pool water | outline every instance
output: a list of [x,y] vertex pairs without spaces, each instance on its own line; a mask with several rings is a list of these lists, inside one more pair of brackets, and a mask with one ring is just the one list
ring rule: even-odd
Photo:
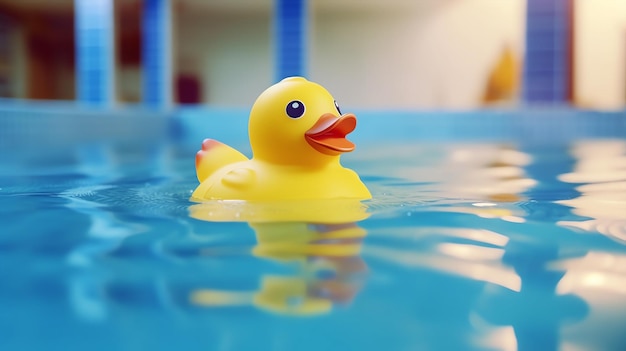
[[626,141],[621,139],[582,139],[564,144],[544,145],[492,142],[412,142],[360,145],[355,153],[344,156],[343,163],[359,172],[375,197],[362,205],[328,204],[337,217],[326,223],[322,214],[301,222],[247,218],[244,208],[229,209],[240,218],[209,222],[208,213],[225,204],[211,203],[208,210],[188,200],[196,184],[193,154],[175,147],[164,147],[150,157],[129,155],[96,146],[71,162],[2,168],[0,180],[0,350],[496,350],[623,350],[626,344]]

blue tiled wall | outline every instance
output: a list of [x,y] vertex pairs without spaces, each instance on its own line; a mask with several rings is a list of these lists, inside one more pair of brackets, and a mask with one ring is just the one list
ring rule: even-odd
[[172,100],[172,80],[171,57],[171,0],[143,0],[143,41],[142,45],[143,75],[142,87],[143,95],[143,101],[146,105],[154,107],[167,107],[171,106]]
[[569,32],[569,0],[527,0],[526,52],[523,82],[523,95],[524,101],[531,103],[558,104],[566,102],[568,85],[568,49],[567,45]]
[[114,101],[114,62],[113,31],[113,0],[75,0],[76,42],[77,88],[77,100],[83,103],[101,106],[111,105]]
[[307,35],[308,23],[308,9],[307,0],[276,0],[274,17],[275,25],[274,42],[275,40],[276,78],[277,81],[289,76],[306,76]]
[[[568,76],[568,41],[570,0],[527,0],[526,53],[523,82],[523,99],[529,103],[559,104],[567,102]],[[114,102],[113,0],[75,0],[76,6],[77,58],[77,95],[79,101],[99,105],[108,105]],[[171,0],[144,0],[143,15],[143,101],[146,105],[160,108],[172,106],[171,31]],[[295,75],[307,76],[308,17],[308,0],[275,0],[274,16],[275,74],[276,80]]]

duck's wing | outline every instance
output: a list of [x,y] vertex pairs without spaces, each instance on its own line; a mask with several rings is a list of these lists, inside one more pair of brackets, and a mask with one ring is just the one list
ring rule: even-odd
[[196,153],[196,171],[198,180],[201,182],[207,178],[217,170],[229,164],[248,160],[247,157],[235,149],[218,141],[211,139],[205,139],[202,144],[202,149]]
[[246,167],[239,167],[232,170],[225,174],[221,181],[223,185],[228,187],[234,189],[244,190],[256,184],[257,176],[256,178],[256,173],[252,168]]

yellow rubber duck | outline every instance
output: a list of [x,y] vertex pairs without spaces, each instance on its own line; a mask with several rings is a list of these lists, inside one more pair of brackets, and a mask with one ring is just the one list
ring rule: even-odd
[[302,77],[289,77],[270,87],[258,97],[251,110],[249,120],[249,135],[253,156],[251,160],[238,151],[220,142],[208,139],[203,142],[202,149],[196,154],[196,171],[200,184],[192,194],[192,200],[244,200],[248,201],[330,199],[342,198],[363,200],[371,198],[371,194],[355,172],[342,166],[340,162],[340,154],[354,150],[355,146],[345,137],[357,127],[355,114],[342,114],[332,96],[325,88]]

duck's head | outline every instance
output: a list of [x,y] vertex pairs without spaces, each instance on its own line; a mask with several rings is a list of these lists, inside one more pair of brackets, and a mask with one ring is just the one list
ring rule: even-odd
[[346,135],[353,131],[356,126],[356,117],[352,114],[342,114],[336,102],[332,96],[325,88],[302,77],[289,77],[270,87],[258,97],[251,110],[249,124],[249,136],[254,158],[279,164],[310,166],[315,166],[328,163],[338,159],[340,154],[354,150],[354,144],[346,139]]

